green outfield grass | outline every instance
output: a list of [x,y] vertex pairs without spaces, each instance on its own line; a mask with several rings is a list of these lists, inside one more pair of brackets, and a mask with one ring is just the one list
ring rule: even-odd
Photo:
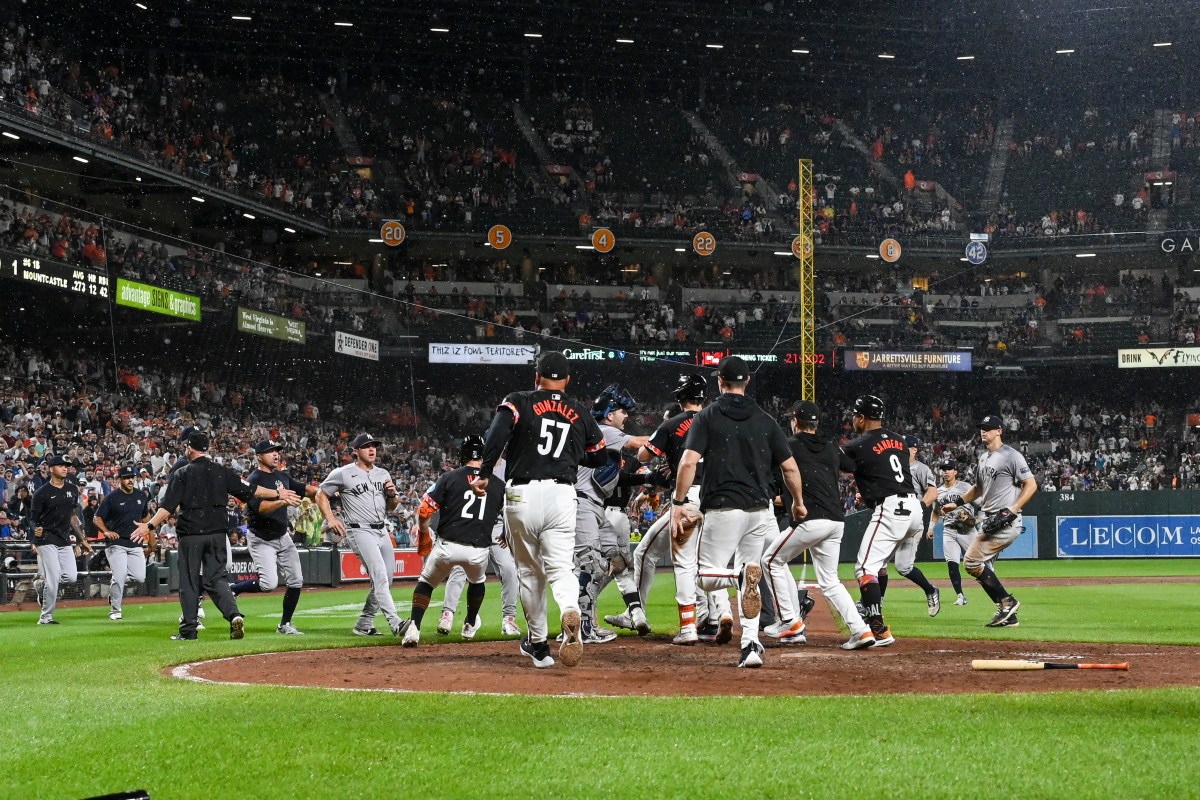
[[[1000,695],[672,699],[668,698],[574,699],[345,693],[326,690],[199,685],[164,677],[159,669],[183,661],[283,649],[395,645],[392,639],[365,640],[348,635],[355,612],[338,607],[361,602],[363,589],[305,594],[296,620],[306,637],[275,636],[280,595],[242,598],[248,638],[232,643],[220,619],[195,643],[170,642],[178,607],[172,604],[128,605],[123,623],[109,623],[103,607],[59,611],[60,627],[35,626],[33,612],[0,613],[1,720],[0,798],[74,798],[143,786],[156,798],[565,797],[852,797],[884,793],[914,797],[1193,796],[1196,784],[1184,766],[1194,756],[1200,689]],[[1195,624],[1200,608],[1200,585],[1154,583],[1021,588],[1021,629],[984,629],[989,610],[981,590],[969,589],[971,604],[928,619],[920,592],[894,575],[887,608],[897,635],[1200,644]],[[1114,564],[1127,574],[1190,574],[1196,562],[1005,562],[1007,575],[1111,574]],[[675,617],[667,575],[655,584],[651,621],[666,631]],[[483,636],[498,635],[498,592],[490,585]],[[733,651],[714,652],[714,669],[732,669]],[[514,646],[512,669],[527,669]],[[410,597],[409,583],[395,589],[398,600]]]

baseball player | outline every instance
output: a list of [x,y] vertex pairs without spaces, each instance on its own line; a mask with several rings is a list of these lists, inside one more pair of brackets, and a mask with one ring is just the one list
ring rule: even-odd
[[101,503],[93,519],[100,534],[107,540],[106,553],[111,572],[109,596],[110,606],[109,620],[122,621],[122,604],[125,582],[131,578],[138,583],[144,583],[146,576],[146,557],[143,548],[130,538],[137,523],[149,517],[149,497],[143,490],[135,488],[136,472],[132,466],[124,466],[118,473],[118,488],[107,495]]
[[[926,536],[931,539],[938,519],[943,519],[942,543],[949,578],[956,595],[955,605],[963,606],[968,603],[962,588],[960,565],[962,557],[977,534],[980,515],[976,504],[962,504],[961,497],[972,488],[971,484],[959,480],[957,467],[954,461],[947,459],[940,464],[944,482],[937,488],[937,499]],[[957,506],[952,513],[944,513],[942,508],[951,505]]]
[[[672,640],[674,644],[689,646],[699,641],[698,598],[706,598],[697,588],[697,573],[699,536],[703,523],[699,523],[685,540],[679,541],[671,536],[670,525],[671,515],[663,512],[643,536],[634,559],[634,570],[640,596],[644,604],[652,586],[657,562],[670,551],[675,579],[680,631]],[[701,375],[685,374],[680,376],[674,395],[680,406],[679,412],[665,420],[638,452],[639,461],[646,463],[657,457],[664,458],[672,486],[684,448],[685,439],[696,415],[703,407],[708,381]],[[727,590],[712,591],[708,596],[716,600],[716,614],[712,615],[713,637],[721,645],[732,639],[732,618]],[[700,484],[704,463],[696,464],[694,480],[685,495],[693,511],[700,509]],[[606,621],[616,625],[624,621],[606,617]],[[718,620],[727,620],[728,624],[722,629]],[[703,604],[707,616],[707,600]]]
[[424,564],[412,598],[412,617],[404,632],[402,643],[404,647],[414,647],[420,642],[420,626],[434,589],[444,581],[454,567],[463,567],[467,576],[467,615],[461,634],[464,640],[472,640],[481,626],[479,614],[485,595],[486,570],[493,531],[504,501],[505,489],[503,480],[494,477],[488,484],[484,495],[480,496],[471,490],[471,484],[479,478],[484,448],[483,436],[466,435],[460,449],[460,459],[463,465],[442,475],[425,493],[418,511],[418,523],[413,526],[412,535],[419,541],[429,536],[432,517],[437,513],[436,540]]
[[717,401],[695,415],[685,440],[685,448],[678,465],[672,512],[672,535],[685,542],[699,516],[687,506],[698,463],[703,459],[705,466],[701,480],[700,509],[705,519],[698,546],[698,584],[706,591],[738,587],[742,630],[738,668],[761,668],[763,648],[758,638],[761,567],[759,562],[767,539],[777,532],[773,508],[772,473],[779,467],[793,499],[791,510],[793,518],[806,518],[800,474],[782,430],[745,392],[751,376],[745,361],[736,355],[723,357],[715,373],[721,393]]
[[537,669],[554,666],[547,639],[546,585],[548,581],[560,612],[563,637],[558,656],[565,666],[573,667],[581,663],[583,650],[579,603],[580,585],[573,568],[576,510],[575,488],[579,466],[598,467],[608,462],[603,435],[587,407],[563,394],[569,382],[569,362],[560,351],[542,351],[535,366],[535,390],[510,393],[498,407],[487,433],[481,475],[470,487],[478,496],[485,496],[493,468],[507,445],[508,485],[504,512],[509,541],[521,580],[521,599],[529,630],[519,646],[522,653],[530,657]]
[[[618,479],[612,494],[604,499],[603,513],[605,517],[616,533],[618,542],[625,543],[627,551],[632,531],[628,509],[633,499],[633,492],[655,481],[666,481],[663,477],[635,459],[622,454]],[[639,630],[629,610],[618,614],[605,616],[605,621],[618,627],[634,630],[644,635],[651,631],[648,622]],[[646,597],[640,590],[634,560],[630,555],[626,568],[628,574],[622,577],[636,587],[644,610]],[[597,595],[602,594],[604,589],[613,579],[611,571],[601,577]],[[598,636],[608,636],[607,629],[598,626],[594,629]]]
[[[402,635],[408,622],[397,615],[391,591],[395,559],[392,542],[385,529],[386,515],[399,504],[398,493],[389,473],[375,464],[380,441],[366,433],[360,433],[351,443],[356,458],[354,462],[334,469],[321,484],[316,500],[329,529],[340,538],[349,536],[351,548],[359,557],[369,577],[371,584],[363,609],[353,631],[357,635],[366,636],[382,635],[374,626],[375,616],[382,611],[394,636]],[[340,494],[344,521],[332,513],[329,498]]]
[[[841,540],[844,530],[844,515],[838,484],[839,452],[832,442],[816,435],[820,412],[814,402],[800,401],[792,406],[789,415],[793,436],[787,443],[800,471],[803,490],[803,504],[808,513],[804,520],[780,532],[763,552],[762,567],[772,586],[776,623],[764,629],[764,633],[785,643],[806,643],[806,631],[797,586],[788,564],[806,550],[810,552],[819,588],[850,630],[850,638],[840,646],[845,650],[854,650],[872,647],[876,641],[874,635],[857,610],[849,593],[839,580],[837,571]],[[785,507],[792,507],[792,497],[784,496]]]
[[883,400],[871,394],[856,398],[852,408],[854,430],[859,436],[843,446],[840,467],[842,471],[853,473],[859,494],[872,512],[855,561],[855,574],[859,584],[864,615],[875,638],[873,648],[892,645],[895,640],[882,615],[882,599],[878,576],[899,543],[915,529],[919,532],[923,529],[920,504],[915,496],[909,465],[909,452],[903,437],[881,427],[885,409]]
[[[271,592],[278,586],[281,570],[286,587],[282,603],[282,616],[276,632],[283,635],[303,635],[291,621],[302,591],[303,577],[299,556],[294,540],[288,533],[287,502],[254,498],[249,502],[247,541],[257,574],[256,578],[232,584],[231,589],[235,596],[245,592]],[[319,490],[294,478],[279,466],[283,444],[264,439],[253,447],[259,466],[247,477],[251,486],[262,486],[268,489],[289,489],[301,497],[316,498]]]
[[73,548],[78,543],[91,552],[79,520],[79,485],[66,480],[69,465],[61,456],[54,455],[46,461],[49,472],[49,480],[35,491],[32,497],[30,516],[35,527],[33,542],[37,552],[38,576],[34,583],[41,610],[37,625],[59,624],[53,617],[60,585],[74,583],[78,578],[77,564]]
[[[519,582],[516,565],[506,538],[502,514],[498,515],[492,531],[489,552],[489,565],[500,581],[502,610],[501,634],[505,636],[521,636],[522,632],[515,619]],[[447,636],[453,624],[453,618],[467,580],[466,570],[461,566],[455,566],[446,580],[442,615],[436,632]],[[505,473],[505,463],[502,458],[493,469],[494,476],[503,480]],[[465,632],[469,619],[463,625]]]
[[[933,586],[915,564],[917,550],[922,534],[927,528],[926,510],[931,508],[937,497],[936,480],[931,469],[918,460],[919,438],[910,434],[904,438],[908,453],[908,461],[914,492],[921,500],[922,514],[919,525],[910,527],[908,533],[897,546],[894,555],[895,563],[900,574],[918,585],[926,594],[929,617],[935,617],[940,612],[940,590]],[[886,595],[887,581],[886,562],[879,575],[880,594],[881,600]]]
[[622,453],[626,450],[637,451],[649,438],[645,436],[631,436],[622,430],[628,415],[636,406],[635,400],[621,385],[611,384],[593,402],[591,413],[604,437],[608,460],[599,468],[579,468],[576,484],[577,505],[574,561],[579,577],[580,597],[584,642],[599,643],[615,639],[617,634],[607,629],[599,629],[596,620],[596,603],[609,575],[616,580],[634,627],[641,636],[651,632],[634,579],[629,544],[629,527],[626,520],[623,539],[605,512],[604,502],[617,488],[621,478]]
[[[985,519],[977,536],[973,539],[964,556],[963,566],[979,583],[998,608],[986,627],[1002,627],[1011,624],[1020,605],[1019,601],[1005,590],[988,562],[1015,541],[1023,529],[1021,510],[1037,490],[1037,482],[1022,454],[1002,442],[1003,419],[997,415],[987,415],[979,422],[980,436],[986,450],[979,460],[976,473],[978,484],[960,496],[963,505],[978,499]],[[943,513],[953,512],[959,505],[952,501],[941,508]]]

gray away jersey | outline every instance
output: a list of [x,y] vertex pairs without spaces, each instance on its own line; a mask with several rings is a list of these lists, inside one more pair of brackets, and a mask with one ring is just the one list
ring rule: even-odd
[[[576,491],[589,497],[600,503],[605,499],[592,479],[595,472],[594,468],[578,467],[576,486]],[[599,427],[604,439],[604,446],[619,457],[626,442],[630,439],[631,435],[609,425],[601,423]]]
[[937,486],[937,481],[931,469],[921,461],[914,461],[909,465],[912,482],[915,491],[918,498],[923,498],[928,488]]
[[[959,479],[952,488],[941,484],[937,490],[937,502],[939,506],[947,502],[948,497],[955,496],[960,498],[973,488],[972,484]],[[956,530],[973,530],[974,525],[966,528],[955,523],[958,513],[957,509],[945,517],[945,524]],[[978,516],[978,499],[972,503],[966,504],[970,511],[972,516]]]
[[1007,445],[1003,445],[994,452],[986,451],[980,458],[977,470],[977,479],[979,483],[979,501],[985,514],[992,514],[1003,509],[1011,507],[1020,495],[1022,485],[1032,474],[1024,457],[1018,451]]
[[348,524],[380,524],[386,521],[386,500],[383,489],[384,484],[390,479],[390,473],[378,466],[365,473],[355,462],[333,470],[320,485],[320,489],[331,497],[336,494],[340,493],[344,522]]

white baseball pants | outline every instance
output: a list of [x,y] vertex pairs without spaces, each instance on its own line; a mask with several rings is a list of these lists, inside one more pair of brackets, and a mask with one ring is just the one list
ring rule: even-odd
[[770,581],[775,604],[775,619],[780,622],[794,620],[799,614],[798,588],[788,564],[807,550],[810,554],[818,585],[826,599],[846,624],[853,636],[870,629],[857,610],[850,594],[839,579],[837,569],[845,523],[831,520],[812,520],[784,530],[767,546],[762,559],[763,570]]
[[561,613],[571,610],[579,611],[579,581],[575,574],[573,556],[575,541],[576,500],[574,486],[547,480],[507,486],[504,513],[509,540],[520,579],[520,595],[531,642],[540,642],[548,639],[546,589],[548,584]]
[[131,579],[138,583],[146,581],[146,557],[141,547],[127,547],[115,545],[108,545],[105,550],[111,573],[109,595],[110,607],[119,613],[122,609],[125,582]]
[[[698,534],[698,585],[705,592],[737,587],[745,564],[760,561],[765,545],[779,530],[770,507],[755,510],[725,509],[711,509],[705,512],[704,523]],[[741,647],[758,641],[759,615],[749,618],[741,615]],[[739,594],[739,609],[745,606]],[[744,592],[745,587],[740,587],[739,592]],[[732,559],[733,568],[728,567]]]

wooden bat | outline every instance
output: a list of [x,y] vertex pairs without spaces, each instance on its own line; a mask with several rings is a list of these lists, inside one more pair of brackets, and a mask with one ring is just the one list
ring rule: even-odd
[[982,660],[976,659],[971,662],[972,669],[979,671],[1011,671],[1065,669],[1103,669],[1129,671],[1129,662],[1103,664],[1099,663],[1069,663],[1047,662],[1024,660]]

